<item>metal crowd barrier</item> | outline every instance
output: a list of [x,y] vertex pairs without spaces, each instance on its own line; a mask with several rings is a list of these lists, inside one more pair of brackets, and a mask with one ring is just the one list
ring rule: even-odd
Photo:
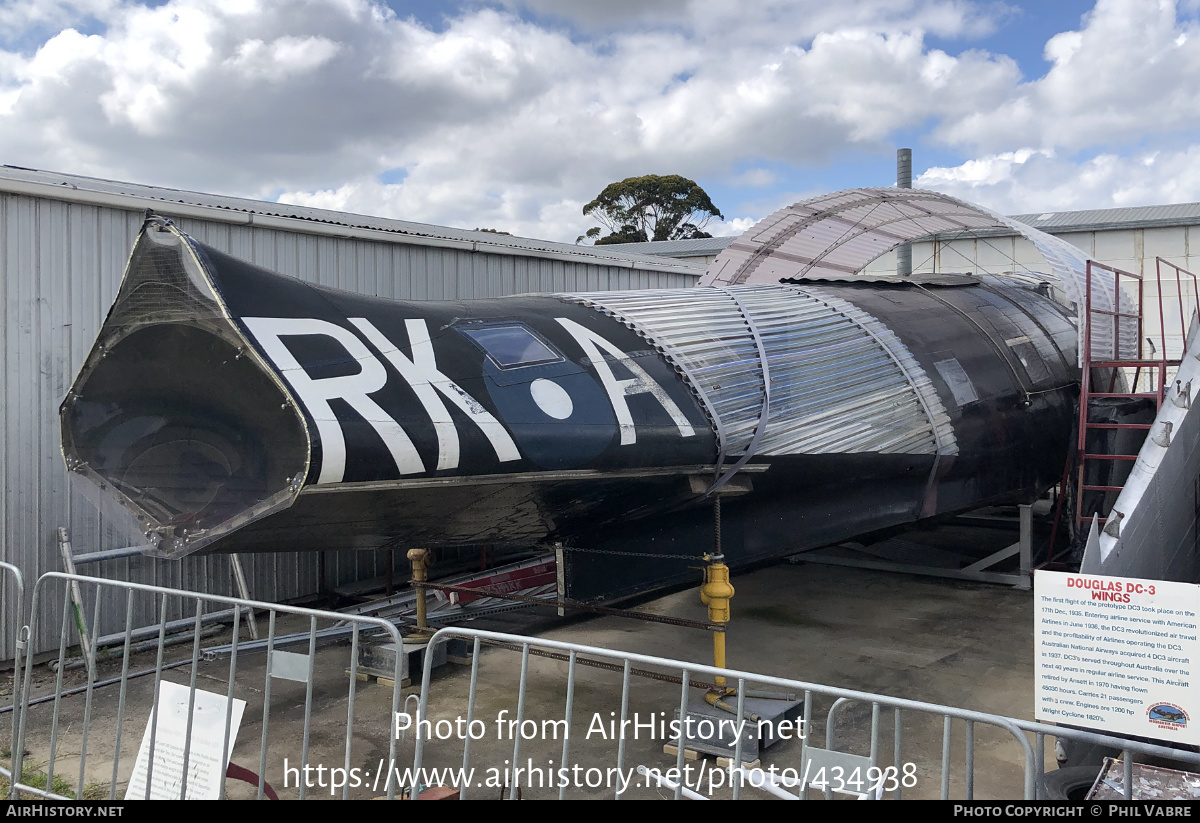
[[[28,746],[45,772],[43,789],[13,779],[10,797],[26,794],[51,799],[70,799],[63,789],[64,770],[76,798],[83,798],[87,789],[117,800],[119,787],[128,785],[141,757],[145,797],[189,797],[189,779],[195,784],[204,765],[221,757],[219,798],[226,798],[226,774],[253,785],[257,799],[276,794],[266,775],[281,751],[298,750],[300,757],[294,766],[284,759],[283,786],[294,774],[300,800],[318,788],[321,794],[351,797],[351,775],[364,748],[388,752],[388,780],[363,787],[372,795],[393,798],[404,788],[392,774],[398,740],[392,729],[403,687],[400,654],[391,673],[390,711],[385,718],[382,704],[365,720],[355,714],[361,675],[359,662],[360,640],[370,633],[403,648],[401,635],[394,623],[381,619],[55,572],[43,575],[34,587],[30,611],[36,623],[39,603],[55,597],[64,604],[53,691],[35,696],[33,659],[25,658],[22,683],[14,672],[14,698],[21,711],[13,712],[13,774],[20,775],[20,755]],[[65,588],[78,585],[85,602],[91,596],[90,622],[83,614],[84,630],[94,633],[103,608],[124,610],[126,637],[120,649],[120,675],[99,677],[95,644],[86,648],[86,666],[75,669],[87,682],[72,688],[64,678],[72,646],[72,601]],[[325,675],[319,696],[321,716],[332,709],[345,723],[339,721],[342,786],[333,786],[338,767],[310,763],[315,702],[314,687],[319,674]],[[164,723],[171,708],[162,701],[164,673],[177,669],[186,672],[186,728],[159,740],[160,717]],[[201,625],[212,611],[225,611],[232,626],[232,642],[219,657],[203,651]],[[238,656],[246,609],[268,617],[265,657],[248,652]],[[194,717],[214,700],[223,707],[221,746],[204,748]],[[134,642],[135,615],[152,606],[159,627],[150,649]],[[323,624],[349,626],[349,642],[331,646],[317,643]],[[285,652],[273,643],[285,630],[290,636],[307,628],[306,652]],[[168,661],[172,630],[190,631],[190,654]],[[233,747],[232,732],[235,700],[245,700],[243,735]],[[153,688],[148,700],[130,700],[130,691],[153,676]],[[154,655],[153,667],[131,672],[132,658],[139,654]],[[182,758],[176,773],[162,775],[164,758]],[[286,740],[272,739],[272,717],[285,727]],[[248,744],[251,725],[261,723],[256,752]],[[180,609],[193,617],[184,621],[167,619]],[[234,762],[236,758],[257,765],[257,774]],[[302,731],[294,728],[300,706],[303,710]],[[327,720],[322,720],[321,739],[329,739]],[[129,750],[140,738],[142,744],[135,757]],[[219,692],[199,688],[220,683]],[[376,691],[372,702],[381,703],[384,697]]]
[[[410,694],[401,709],[402,655],[396,655],[390,684],[359,697],[360,643],[370,635],[404,649],[400,631],[389,620],[61,573],[48,573],[33,588],[31,615],[48,596],[64,603],[52,689],[35,687],[33,659],[24,653],[32,625],[17,628],[12,728],[10,795],[59,799],[127,796],[141,759],[140,796],[187,797],[205,758],[229,765],[227,774],[252,784],[256,798],[275,797],[280,753],[299,752],[295,765],[283,760],[287,796],[417,797],[437,785],[462,797],[485,795],[566,797],[579,780],[524,785],[519,771],[543,756],[553,776],[585,762],[588,791],[618,798],[668,790],[674,799],[714,797],[714,777],[721,777],[721,795],[741,798],[747,788],[790,799],[808,799],[814,790],[869,799],[935,796],[950,800],[953,791],[968,800],[1008,793],[1040,798],[1047,736],[1105,745],[1124,752],[1124,791],[1131,796],[1133,755],[1172,758],[1200,771],[1200,754],[1025,720],[678,660],[560,641],[464,628],[442,628],[430,639],[427,651],[451,644],[460,662],[470,662],[469,678],[442,678],[433,686],[434,653],[425,654],[419,699]],[[673,769],[661,768],[662,755],[626,734],[604,735],[604,728],[626,729],[649,704],[689,716],[705,680],[731,685],[729,717],[744,718],[755,686],[803,697],[799,742],[750,762],[740,728],[723,766],[685,770],[690,739],[674,738]],[[93,644],[77,668],[69,668],[73,631],[95,629],[104,608],[125,613],[126,638],[117,655],[101,661]],[[497,783],[479,780],[476,726],[503,738],[504,769]],[[215,612],[227,613],[233,642],[204,649],[199,628]],[[266,648],[241,640],[246,608],[267,616]],[[174,706],[187,725],[159,739],[159,715],[170,710],[163,684],[179,695]],[[149,644],[136,642],[134,616],[151,604],[159,631]],[[193,746],[197,706],[209,711],[219,730]],[[36,770],[44,769],[44,786],[30,785],[21,766],[26,747]],[[15,589],[18,614],[25,613],[20,571],[0,562]],[[246,700],[242,736],[234,743],[233,700]],[[76,616],[66,588],[77,585],[91,608]],[[952,767],[956,723],[963,727],[961,767]],[[618,779],[592,791],[591,772]],[[914,745],[913,728],[940,744]],[[328,637],[329,626],[349,627],[349,637]],[[137,655],[153,656],[153,667],[134,668]],[[310,770],[324,769],[329,781],[310,783]],[[190,632],[181,646],[172,647],[170,632]],[[540,743],[524,734],[529,723],[544,733]],[[545,726],[564,734],[546,748]],[[815,744],[824,703],[824,748]],[[585,735],[574,734],[590,710],[593,719]],[[1011,757],[997,760],[998,744],[1007,741]],[[530,661],[553,658],[553,672]],[[598,722],[603,745],[589,742]],[[168,682],[163,675],[175,669],[187,674]],[[650,728],[669,714],[650,712]],[[306,653],[284,652],[284,645],[306,647]],[[191,619],[169,619],[185,607]],[[164,778],[161,763],[179,766]],[[218,796],[227,796],[223,771]],[[660,733],[653,746],[672,742]],[[836,770],[847,780],[833,785]]]
[[[22,775],[22,749],[15,744],[19,737],[24,704],[22,697],[22,681],[20,676],[23,656],[27,648],[29,639],[29,627],[25,624],[24,589],[23,576],[19,568],[6,562],[0,562],[0,570],[3,570],[4,602],[10,602],[7,597],[7,582],[10,577],[15,594],[16,631],[12,633],[14,651],[12,701],[9,711],[12,715],[10,736],[11,758],[11,771],[0,767],[0,775],[9,780],[9,798],[16,798],[16,792],[14,775]],[[6,625],[11,632],[12,626]],[[7,625],[7,613],[4,619]]]
[[[1200,770],[1200,753],[930,703],[819,685],[803,681],[573,643],[457,627],[440,629],[432,638],[434,644],[458,638],[472,643],[470,682],[465,701],[466,724],[469,729],[479,710],[481,651],[497,647],[521,654],[514,710],[503,710],[519,730],[529,719],[529,696],[533,690],[545,700],[547,683],[531,684],[530,657],[551,657],[568,664],[562,694],[563,710],[552,722],[565,729],[559,762],[561,768],[570,763],[577,696],[581,671],[604,667],[621,674],[620,693],[607,695],[620,729],[628,729],[631,679],[636,677],[676,683],[679,687],[678,718],[689,713],[689,694],[701,677],[736,685],[736,708],[729,716],[743,719],[750,685],[803,694],[803,736],[792,778],[745,763],[743,734],[738,734],[726,771],[744,778],[759,775],[762,780],[730,780],[726,787],[737,800],[746,784],[789,799],[807,799],[811,788],[823,788],[827,798],[839,789],[828,780],[814,787],[814,769],[841,769],[846,777],[854,769],[861,769],[869,791],[846,791],[865,798],[901,797],[905,779],[887,780],[886,775],[938,773],[940,799],[950,799],[952,723],[965,723],[965,749],[962,769],[963,799],[975,800],[978,784],[976,753],[978,735],[983,728],[1011,742],[1023,772],[1023,799],[1033,800],[1041,797],[1046,736],[1104,744],[1123,751],[1125,797],[1132,797],[1132,755],[1174,758]],[[431,710],[430,663],[426,660],[418,715],[413,721],[417,735],[412,775],[422,776],[431,745],[451,738],[435,732],[436,723],[461,712],[448,705],[440,689]],[[680,775],[684,774],[685,745],[676,745],[674,773],[668,774],[643,764],[627,764],[627,735],[620,736],[612,763],[616,773],[642,776],[640,787],[670,787],[675,798],[706,799]],[[837,749],[839,719],[847,706],[857,702],[871,707],[867,754],[855,754]],[[904,748],[903,721],[914,714],[942,721],[941,760]],[[812,745],[814,706],[817,699],[833,699],[825,723],[825,748]],[[881,715],[886,711],[893,715],[891,764],[881,761]],[[462,737],[461,777],[472,773],[472,735]],[[506,764],[522,767],[522,747],[530,739],[516,734]],[[512,800],[522,794],[515,776],[505,793]],[[565,780],[558,783],[558,799],[565,799],[569,786]],[[425,787],[414,782],[409,792],[416,798]],[[628,784],[613,791],[615,800],[627,794]],[[459,787],[463,797],[478,784]],[[496,683],[483,679],[494,697]]]

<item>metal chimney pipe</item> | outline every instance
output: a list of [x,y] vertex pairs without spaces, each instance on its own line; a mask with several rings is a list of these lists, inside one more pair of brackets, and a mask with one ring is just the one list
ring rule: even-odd
[[[912,189],[912,150],[908,148],[899,148],[897,152],[897,188]],[[896,269],[898,277],[905,278],[912,277],[912,249],[910,243],[905,243],[897,248],[897,264]]]

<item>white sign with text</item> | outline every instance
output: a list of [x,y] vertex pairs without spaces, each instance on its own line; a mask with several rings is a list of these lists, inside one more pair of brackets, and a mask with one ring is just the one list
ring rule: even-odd
[[[223,754],[227,713],[229,717],[229,751],[233,750],[246,702],[235,698],[230,711],[226,711],[229,703],[225,696],[196,689],[192,717],[191,737],[187,761],[186,799],[218,799],[225,777],[228,759]],[[184,748],[188,730],[189,687],[162,680],[159,690],[150,799],[179,799],[183,781],[184,767]],[[151,722],[148,722],[124,799],[129,800],[145,799],[150,760]]]
[[1175,582],[1074,574],[1039,570],[1035,572],[1036,716],[1038,720],[1195,745],[1200,743],[1200,695],[1197,679],[1200,645],[1197,614],[1200,609],[1200,585]]

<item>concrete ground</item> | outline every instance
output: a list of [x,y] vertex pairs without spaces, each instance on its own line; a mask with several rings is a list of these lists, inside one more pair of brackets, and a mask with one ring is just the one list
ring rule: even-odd
[[[995,586],[807,564],[783,564],[734,577],[733,621],[728,630],[728,666],[757,673],[1031,719],[1034,703],[1033,594]],[[521,654],[486,646],[480,661],[471,752],[471,797],[499,797],[516,745],[505,722],[516,717]],[[621,712],[621,673],[578,666],[567,773],[567,797],[611,797],[615,791],[607,770],[617,765],[618,742],[600,731]],[[551,622],[522,611],[490,625],[572,643],[706,663],[711,661],[711,636],[698,630],[610,617]],[[563,743],[560,726],[565,704],[567,662],[531,656],[524,715],[532,739],[522,740],[516,763],[545,770],[518,777],[523,798],[556,797]],[[91,704],[83,779],[79,768],[86,701],[83,695],[61,700],[54,769],[91,796],[107,796],[112,781],[120,688],[97,689]],[[318,648],[309,734],[309,763],[326,769],[310,772],[309,797],[330,797],[330,768],[345,766],[349,649],[347,644]],[[385,794],[377,773],[388,762],[391,690],[378,682],[356,683],[350,766],[351,797],[368,798]],[[272,679],[265,777],[282,797],[298,797],[298,771],[304,744],[305,684]],[[459,718],[467,720],[470,667],[450,663],[431,677],[428,717],[451,739],[429,741],[424,766],[461,767],[464,743],[452,729]],[[1007,733],[982,727],[975,731],[976,798],[1022,797],[1021,749]],[[943,729],[941,719],[905,712],[901,764],[913,763],[904,797],[938,797]],[[263,653],[239,656],[235,694],[248,702],[232,760],[258,773],[266,679]],[[130,682],[121,730],[116,796],[122,797],[150,712],[154,677]],[[681,696],[679,685],[632,676],[627,716],[668,721]],[[30,710],[26,764],[43,773],[49,764],[53,702]],[[624,766],[669,769],[676,759],[663,753],[664,734],[643,728],[625,747]],[[865,755],[869,747],[870,707],[859,703],[849,705],[838,725],[838,749]],[[669,594],[635,606],[644,612],[702,620],[705,613],[694,589]],[[965,725],[956,721],[952,727],[951,797],[963,797]],[[691,761],[688,779],[706,794],[729,796],[710,760]],[[229,668],[227,659],[197,665],[197,687],[224,695]],[[763,766],[799,767],[800,741],[788,739],[764,753]],[[892,765],[893,714],[887,709],[881,715],[880,764]],[[832,700],[817,696],[810,741],[824,746],[824,716]],[[33,694],[54,693],[54,673],[38,665]],[[399,741],[398,768],[412,763],[413,734]],[[633,784],[626,797],[667,796],[669,791]],[[190,664],[166,672],[164,679],[187,685]],[[190,658],[189,644],[165,652],[167,662]],[[230,797],[254,796],[253,788],[229,781]],[[152,653],[131,660],[130,671],[154,667]],[[66,686],[87,683],[83,668],[65,673]],[[120,659],[102,664],[99,678],[120,674]],[[0,715],[1,735],[7,740],[8,715]],[[280,629],[308,627],[280,618]],[[761,790],[747,788],[744,797],[767,797]]]

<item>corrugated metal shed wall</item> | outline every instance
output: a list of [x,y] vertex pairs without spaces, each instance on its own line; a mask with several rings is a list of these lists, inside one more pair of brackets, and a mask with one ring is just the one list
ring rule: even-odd
[[[70,528],[76,554],[125,546],[88,500],[71,491],[61,457],[57,409],[93,341],[115,295],[130,249],[143,221],[142,211],[0,192],[0,293],[3,297],[3,332],[0,336],[0,431],[0,557],[22,569],[29,592],[40,574],[62,568],[54,536],[59,525]],[[480,298],[518,293],[689,287],[696,277],[682,273],[408,244],[401,237],[370,239],[344,238],[186,217],[176,222],[196,239],[270,269],[316,283],[369,294],[404,299]],[[86,574],[224,594],[231,593],[226,557],[202,557],[173,562],[139,557],[80,568]],[[244,559],[252,597],[269,601],[293,598],[317,592],[320,559],[314,555],[273,554]],[[324,581],[328,586],[383,574],[382,554],[371,552],[331,552],[324,555]],[[39,606],[33,652],[55,647],[63,603],[48,597]],[[15,605],[6,594],[0,614],[0,659],[11,659]],[[119,615],[122,622],[100,627],[103,633],[123,628],[124,602],[102,611]],[[135,614],[135,625],[145,625],[152,616]],[[171,208],[149,203],[168,216]]]

